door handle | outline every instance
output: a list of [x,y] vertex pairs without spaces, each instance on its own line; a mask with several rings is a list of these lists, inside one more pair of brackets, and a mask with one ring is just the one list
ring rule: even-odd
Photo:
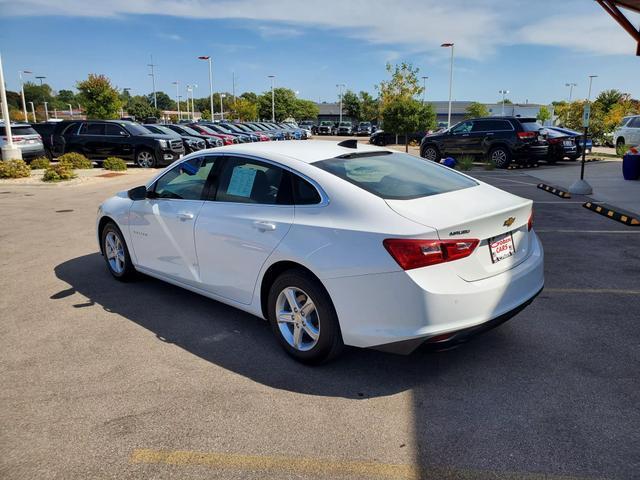
[[488,136],[492,136],[495,134],[493,132],[489,132],[485,134]]
[[462,137],[467,137],[470,135],[468,134],[462,134]]
[[190,212],[181,212],[177,214],[177,216],[180,220],[184,221],[188,220],[192,220],[194,218],[194,214]]
[[276,226],[274,223],[262,221],[255,221],[253,224],[255,228],[259,230],[264,232],[267,231],[272,231],[276,230]]

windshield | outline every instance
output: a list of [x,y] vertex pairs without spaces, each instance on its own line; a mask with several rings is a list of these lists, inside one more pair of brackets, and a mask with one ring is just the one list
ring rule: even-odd
[[458,190],[478,185],[475,181],[466,177],[447,167],[400,152],[387,152],[381,151],[370,155],[353,158],[333,158],[312,164],[384,199],[393,199],[404,200],[429,196]]
[[201,135],[200,133],[190,127],[184,126],[182,126],[178,128],[180,128],[187,134],[191,135],[195,135],[197,136]]
[[351,123],[349,122],[340,122],[340,126],[351,126]]
[[322,126],[330,126],[334,123],[330,121],[323,121],[319,124]]

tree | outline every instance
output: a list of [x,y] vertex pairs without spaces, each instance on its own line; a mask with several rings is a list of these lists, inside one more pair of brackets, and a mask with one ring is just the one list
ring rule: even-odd
[[46,101],[46,102],[51,103],[53,100],[53,92],[50,86],[46,83],[41,86],[36,84],[32,82],[25,82],[24,87],[25,99],[27,103],[30,102],[34,102],[34,104],[40,104]]
[[[288,117],[293,116],[295,112],[296,100],[295,94],[292,90],[285,88],[275,88],[274,93],[275,117],[276,121],[281,121]],[[271,91],[267,91],[258,97],[259,118],[267,118],[271,119],[272,115],[272,96]]]
[[373,122],[379,120],[379,104],[378,100],[374,98],[367,92],[361,91],[359,94],[361,114],[361,119],[365,121]]
[[511,99],[505,98],[504,101],[501,99],[495,103],[500,104],[504,103],[505,105],[509,105],[514,103],[510,100]]
[[319,109],[316,103],[312,101],[303,99],[296,99],[294,106],[293,117],[297,120],[302,120],[313,119],[317,118],[319,113]]
[[405,151],[408,152],[409,134],[416,132],[431,129],[435,127],[436,123],[436,116],[435,111],[430,103],[424,104],[416,99],[398,96],[387,103],[383,113],[383,119],[385,131],[397,134],[404,134],[405,138]]
[[241,97],[239,98],[243,98],[253,103],[257,104],[258,102],[258,96],[256,93],[252,92],[245,92],[239,96]]
[[465,118],[473,118],[486,117],[490,115],[488,108],[484,104],[477,102],[472,102],[465,110],[466,113]]
[[543,124],[547,121],[551,119],[552,116],[550,111],[544,105],[542,106],[541,106],[537,115],[537,119]]
[[63,104],[67,104],[76,102],[76,95],[70,90],[66,90],[64,89],[59,91],[56,97],[56,98],[59,102]]
[[155,109],[152,104],[149,103],[147,96],[134,96],[129,98],[126,107],[127,113],[131,116],[140,121],[150,117],[160,117],[160,111]]
[[387,81],[382,81],[377,87],[380,92],[381,109],[384,110],[386,108],[386,104],[391,102],[398,97],[407,98],[412,98],[422,93],[423,89],[420,85],[418,77],[419,69],[408,63],[402,63],[393,67],[390,63],[386,65],[387,72],[391,75],[391,79]]
[[243,97],[238,97],[235,102],[233,110],[233,117],[239,120],[244,121],[256,120],[258,117],[258,107],[257,103],[251,101]]
[[343,95],[342,100],[343,110],[346,115],[356,122],[360,121],[361,117],[361,105],[359,97],[351,90],[347,90]]
[[20,93],[7,90],[6,93],[7,100],[7,104],[9,108],[13,107],[17,109],[21,109],[22,108],[21,97]]
[[77,83],[77,88],[79,92],[78,96],[85,109],[87,117],[91,119],[115,119],[119,117],[122,101],[120,100],[118,91],[112,86],[110,81],[105,75],[89,74],[87,79]]
[[599,94],[594,102],[599,104],[603,109],[605,113],[609,112],[615,105],[626,99],[629,99],[629,95],[623,93],[615,89],[603,90],[600,94]]
[[[157,106],[159,110],[176,110],[176,103],[171,99],[169,95],[162,91],[157,91],[156,94]],[[153,93],[151,93],[146,96],[148,103],[152,105],[154,104],[154,97]]]
[[201,112],[201,116],[202,120],[211,120],[211,113],[209,109],[203,109]]

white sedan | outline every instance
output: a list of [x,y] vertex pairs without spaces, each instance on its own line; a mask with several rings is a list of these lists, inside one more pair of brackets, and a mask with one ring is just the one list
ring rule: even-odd
[[96,231],[109,272],[118,280],[129,280],[139,271],[267,319],[282,347],[300,362],[319,363],[337,355],[345,344],[408,353],[424,342],[449,345],[501,323],[528,305],[543,287],[543,249],[532,227],[532,201],[513,195],[438,164],[409,155],[348,140],[340,143],[324,141],[252,143],[195,152],[166,168],[146,185],[119,193],[99,206]]

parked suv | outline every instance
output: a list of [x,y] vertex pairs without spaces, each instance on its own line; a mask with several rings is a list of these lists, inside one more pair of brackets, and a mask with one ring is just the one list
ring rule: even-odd
[[317,133],[320,135],[332,135],[334,132],[335,127],[334,126],[334,122],[332,121],[321,121],[318,127]]
[[352,125],[352,123],[348,121],[342,121],[344,122],[340,122],[337,128],[337,135],[352,135],[353,130]]
[[[11,129],[13,142],[21,151],[23,159],[28,162],[33,159],[38,157],[45,156],[45,150],[41,136],[33,129],[31,125],[23,123],[11,123]],[[0,122],[0,147],[2,147],[7,141],[4,122]]]
[[462,155],[486,156],[499,168],[505,168],[513,161],[520,163],[533,163],[538,160],[546,159],[548,152],[548,145],[545,139],[543,126],[534,118],[508,117],[487,117],[463,121],[440,133],[427,135],[421,141],[420,152],[421,156],[430,160],[437,161],[444,156],[452,156],[456,157]]
[[139,167],[150,168],[167,165],[182,157],[185,152],[182,140],[168,135],[153,133],[135,122],[110,120],[91,120],[87,121],[69,121],[61,122],[56,128],[53,135],[52,153],[57,156],[70,152],[78,152],[99,163],[107,157],[114,156],[127,160],[133,160]]
[[616,128],[613,133],[616,149],[619,150],[625,145],[630,145],[634,146],[640,144],[640,115],[636,115],[632,116],[624,117],[620,124]]

